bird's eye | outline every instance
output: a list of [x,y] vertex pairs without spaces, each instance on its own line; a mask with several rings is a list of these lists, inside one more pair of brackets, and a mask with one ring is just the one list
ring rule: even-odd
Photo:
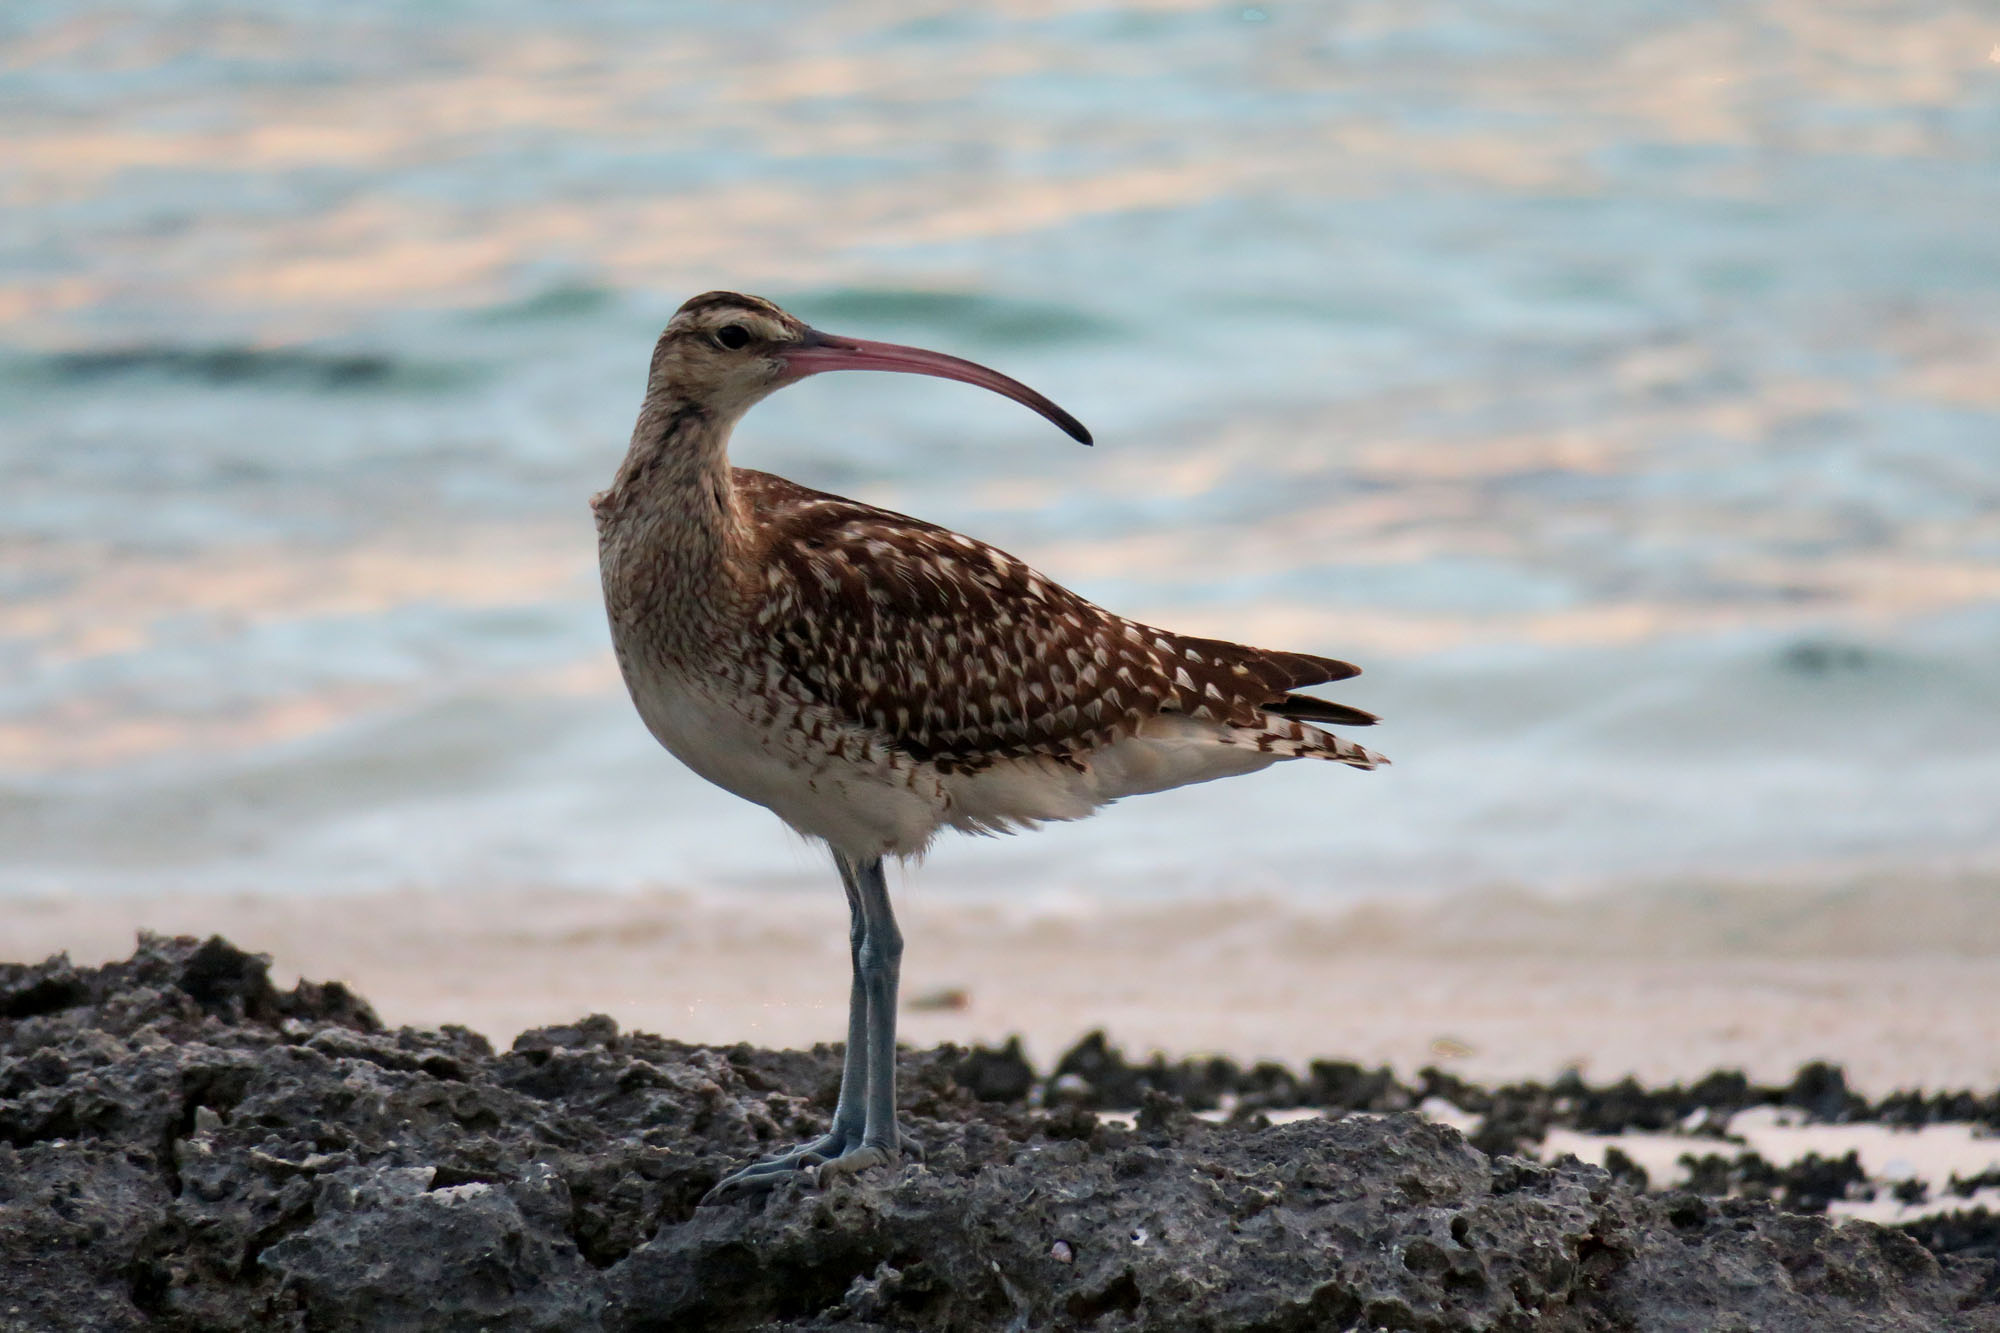
[[716,330],[713,336],[717,344],[726,349],[735,350],[745,347],[752,336],[744,326],[737,324],[727,324]]

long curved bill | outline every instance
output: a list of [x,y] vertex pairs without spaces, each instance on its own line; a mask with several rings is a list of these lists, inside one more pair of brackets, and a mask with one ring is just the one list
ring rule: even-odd
[[968,360],[932,351],[895,344],[836,336],[811,330],[805,340],[782,354],[794,379],[825,372],[844,370],[875,370],[921,374],[964,382],[985,388],[1031,408],[1085,446],[1093,443],[1089,431],[1075,418],[1039,392],[1010,377]]

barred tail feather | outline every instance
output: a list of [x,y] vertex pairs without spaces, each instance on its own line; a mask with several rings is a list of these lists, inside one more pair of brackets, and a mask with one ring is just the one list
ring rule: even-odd
[[1231,728],[1224,739],[1226,744],[1251,747],[1284,758],[1319,758],[1366,770],[1389,766],[1389,758],[1347,739],[1305,723],[1267,712],[1261,728]]

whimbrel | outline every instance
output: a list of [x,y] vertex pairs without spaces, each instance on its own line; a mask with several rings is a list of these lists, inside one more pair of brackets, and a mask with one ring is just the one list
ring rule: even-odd
[[1040,393],[989,368],[936,352],[823,334],[760,298],[713,291],[683,304],[657,342],[630,447],[609,489],[595,497],[603,585],[618,663],[640,715],[657,740],[703,778],[770,809],[798,832],[829,846],[849,899],[852,982],[843,1074],[830,1130],[818,1140],[747,1165],[720,1180],[708,1200],[757,1191],[800,1172],[820,1183],[922,1150],[896,1123],[895,1011],[902,944],[883,875],[884,858],[919,855],[941,830],[1004,831],[1084,817],[1115,799],[1258,770],[1283,759],[1318,758],[1367,769],[1387,761],[1315,724],[1371,725],[1374,715],[1294,691],[1358,674],[1347,662],[1172,633],[1108,613],[991,546],[932,524],[729,465],[726,447],[737,419],[773,390],[829,370],[896,370],[971,382],[1027,405],[1087,445],[1085,428]]

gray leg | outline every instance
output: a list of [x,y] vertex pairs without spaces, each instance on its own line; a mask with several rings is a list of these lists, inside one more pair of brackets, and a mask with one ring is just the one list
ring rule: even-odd
[[840,1163],[836,1174],[895,1159],[899,1147],[922,1157],[922,1146],[896,1126],[894,1115],[896,990],[902,942],[895,923],[880,859],[859,865],[835,854],[850,909],[850,958],[852,973],[848,1030],[839,1096],[830,1131],[816,1141],[761,1159],[721,1179],[701,1202],[718,1203],[732,1197],[763,1192],[799,1172]]
[[851,978],[848,1023],[841,1082],[833,1122],[833,1133],[842,1136],[843,1146],[858,1141],[864,1125],[863,1099],[867,1078],[867,1002],[861,978],[861,953],[865,935],[865,916],[854,872],[845,858],[836,858],[850,910],[850,956]]
[[849,1049],[860,1046],[864,1052],[861,1078],[855,1085],[857,1100],[856,1132],[848,1144],[868,1143],[923,1160],[925,1148],[896,1118],[896,1040],[900,963],[904,945],[890,902],[882,859],[878,858],[842,873],[859,903],[862,919],[858,943],[854,949],[854,993],[864,1001],[865,1019],[857,1028],[851,1003]]
[[903,942],[893,914],[880,857],[853,868],[863,920],[862,940],[857,957],[856,977],[866,1002],[864,1117],[860,1144],[819,1166],[819,1183],[875,1165],[893,1164],[900,1159],[901,1137],[896,1119],[896,1007]]

